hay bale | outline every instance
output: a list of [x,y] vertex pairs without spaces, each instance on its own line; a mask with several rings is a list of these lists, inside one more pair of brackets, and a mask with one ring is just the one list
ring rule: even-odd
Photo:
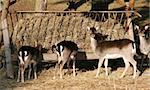
[[55,22],[52,23],[55,23],[52,37],[52,43],[50,44],[55,44],[55,43],[65,39],[66,38],[60,38],[60,35],[62,30],[61,25],[63,21],[64,17],[61,15],[62,16],[57,16]]
[[23,19],[19,20],[19,21],[16,25],[14,29],[12,37],[12,41],[13,43],[16,42],[17,37],[16,37],[19,32],[20,29],[21,31],[21,29],[24,25],[25,24],[25,20],[21,20]]
[[42,45],[43,42],[44,44],[44,40],[46,36],[46,33],[45,35],[47,27],[49,19],[48,17],[42,17],[43,19],[41,23],[40,29],[38,35],[38,39],[37,43],[41,45]]
[[38,34],[40,30],[40,27],[42,20],[43,19],[37,16],[37,18],[36,16],[37,20],[34,25],[33,28],[33,32],[31,36],[32,43],[31,41],[32,45],[32,46],[36,46],[37,43],[39,38],[38,39]]
[[74,32],[73,32],[75,28],[75,26],[76,20],[75,15],[70,15],[69,18],[70,16],[69,20],[68,29],[67,30],[66,39],[69,40],[73,39],[73,36]]
[[[81,34],[82,36],[81,37],[82,41],[80,41],[84,43],[81,44],[81,48],[84,50],[85,50],[89,47],[89,43],[90,41],[88,36],[87,38],[87,34],[89,33],[87,33],[88,19],[86,19],[83,17],[82,16],[82,20],[81,31],[82,31]],[[79,43],[80,43],[80,42],[79,41]]]
[[49,47],[50,49],[50,45],[52,44],[52,37],[55,23],[51,23],[54,22],[55,22],[56,16],[54,15],[50,15],[49,17],[49,21],[47,26],[48,26],[45,34],[46,34],[43,45],[43,47],[48,49]]
[[108,36],[107,40],[112,40],[119,39],[128,38],[128,32],[126,35],[122,25],[115,20],[111,18],[107,19],[106,20],[102,22],[98,21],[95,21],[95,19],[88,17],[83,14],[58,14],[52,13],[47,15],[41,16],[43,15],[35,16],[33,14],[33,16],[26,18],[28,19],[20,20],[17,24],[13,33],[12,40],[13,38],[13,43],[16,44],[17,47],[23,45],[37,46],[37,44],[41,44],[44,48],[49,49],[51,49],[51,46],[54,44],[63,40],[71,40],[78,44],[79,47],[84,50],[89,51],[91,50],[90,45],[90,37],[86,29],[87,29],[87,26],[91,26],[98,27],[100,28],[98,32]]

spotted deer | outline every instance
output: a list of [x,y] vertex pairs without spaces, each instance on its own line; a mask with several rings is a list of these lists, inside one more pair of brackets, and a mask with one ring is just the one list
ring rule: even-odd
[[52,46],[52,52],[56,53],[57,54],[58,62],[55,67],[55,71],[53,79],[54,78],[55,80],[57,69],[59,68],[60,79],[61,78],[63,78],[63,74],[62,70],[65,64],[66,63],[67,63],[68,71],[69,69],[69,65],[71,60],[73,60],[73,76],[75,76],[75,61],[78,50],[78,48],[77,44],[71,41],[67,41],[66,40],[62,41],[57,44]]
[[18,75],[17,82],[19,82],[21,77],[21,83],[22,82],[26,81],[25,80],[24,73],[25,75],[25,71],[28,67],[29,68],[28,73],[28,79],[32,78],[31,77],[31,72],[33,67],[34,80],[35,79],[37,79],[37,64],[38,64],[42,61],[40,60],[41,58],[41,52],[39,51],[40,50],[34,47],[28,46],[23,46],[19,49],[18,53],[19,65]]
[[90,32],[91,44],[91,46],[95,54],[97,55],[99,59],[98,68],[97,72],[96,77],[98,77],[100,72],[100,67],[101,67],[104,60],[105,60],[104,64],[105,66],[106,76],[108,76],[108,72],[107,68],[108,64],[108,59],[112,59],[123,58],[125,64],[125,68],[121,76],[120,77],[120,78],[124,77],[125,74],[130,65],[130,62],[133,66],[134,70],[133,78],[137,77],[136,76],[137,67],[137,63],[134,59],[133,56],[135,52],[136,54],[136,51],[134,47],[132,46],[134,46],[134,42],[128,39],[115,40],[111,41],[106,41],[107,35],[103,35],[99,33],[97,33],[96,29],[98,28],[92,27],[88,27],[88,32]]

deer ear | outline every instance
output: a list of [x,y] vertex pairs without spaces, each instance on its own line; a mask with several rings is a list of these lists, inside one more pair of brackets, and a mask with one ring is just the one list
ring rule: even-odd
[[98,27],[94,28],[97,30],[100,28]]
[[146,25],[144,29],[147,30],[149,28],[148,24],[147,27]]
[[69,6],[71,1],[70,1],[66,3],[68,4],[67,5]]

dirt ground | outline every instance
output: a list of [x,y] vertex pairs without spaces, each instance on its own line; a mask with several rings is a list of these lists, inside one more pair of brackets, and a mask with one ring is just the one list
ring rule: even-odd
[[[0,90],[150,90],[150,68],[145,70],[143,74],[136,79],[133,79],[132,76],[132,67],[130,67],[126,74],[124,78],[119,78],[124,69],[124,67],[119,67],[117,70],[110,72],[110,67],[109,70],[109,76],[107,77],[105,76],[105,72],[103,67],[101,70],[101,72],[99,77],[97,78],[95,77],[97,69],[93,70],[77,70],[77,74],[76,77],[72,77],[74,76],[68,74],[64,75],[63,79],[61,79],[58,77],[55,78],[57,79],[53,79],[54,71],[54,67],[50,67],[52,68],[46,69],[46,68],[39,73],[38,74],[38,79],[34,80],[35,79],[27,80],[25,78],[25,83],[21,83],[16,81],[16,77],[15,79],[9,79],[4,76],[4,74],[3,72],[3,77],[0,78]],[[65,68],[64,71],[67,71]],[[1,71],[2,73],[2,70]]]

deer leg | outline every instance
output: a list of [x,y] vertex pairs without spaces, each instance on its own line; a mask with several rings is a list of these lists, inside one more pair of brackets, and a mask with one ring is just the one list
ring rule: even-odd
[[31,75],[32,68],[30,63],[29,68],[28,75],[28,79],[30,79]]
[[133,78],[137,77],[136,76],[137,66],[137,62],[133,59],[132,58],[130,62],[133,66],[134,71],[133,75]]
[[99,60],[97,73],[96,76],[97,78],[99,76],[100,70],[101,67],[104,60],[104,58],[100,58]]
[[24,82],[24,73],[25,69],[22,68],[21,71],[21,82]]
[[122,58],[124,59],[125,67],[125,68],[121,76],[119,77],[122,78],[123,78],[126,72],[130,65],[126,58]]
[[75,52],[74,51],[70,57],[73,61],[73,74],[74,78],[76,74],[75,71],[75,64],[76,54],[78,53]]
[[108,59],[106,58],[104,63],[105,67],[106,76],[108,76]]
[[60,65],[60,71],[59,69],[60,75],[61,80],[63,77],[62,78],[63,74],[63,68],[66,62],[67,61],[63,61]]
[[34,62],[33,67],[34,79],[37,79],[37,63],[35,63]]
[[17,82],[21,81],[20,80],[20,76],[21,72],[20,73],[20,68],[19,66],[18,73]]
[[140,67],[141,71],[143,71],[143,67],[144,61],[144,57],[142,55],[141,64],[140,62]]
[[57,55],[58,61],[55,66],[55,70],[53,78],[54,80],[56,77],[57,70],[60,66],[61,60],[61,57]]
[[69,74],[70,72],[70,61],[71,60],[67,61],[67,66]]
[[147,65],[150,69],[150,64],[149,66],[150,62],[150,53],[149,51],[148,57],[148,61]]
[[75,60],[73,60],[73,76],[75,77],[76,76],[75,69]]
[[53,79],[57,78],[56,77],[57,70],[59,65],[60,64],[56,63],[55,68],[54,76]]

